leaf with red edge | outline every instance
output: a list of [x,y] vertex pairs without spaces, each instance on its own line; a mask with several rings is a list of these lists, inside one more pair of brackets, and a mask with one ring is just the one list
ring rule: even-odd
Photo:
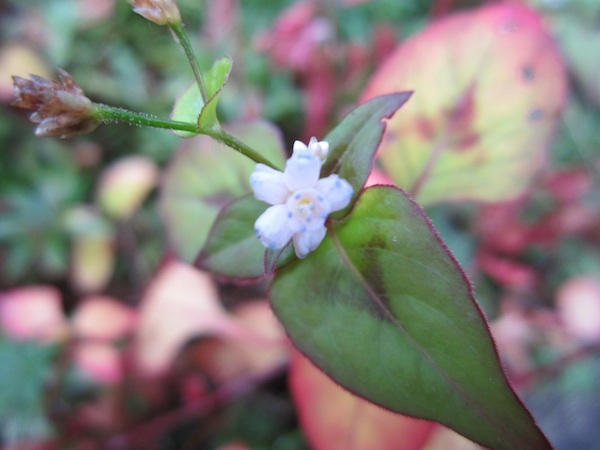
[[322,177],[332,174],[337,174],[351,184],[354,189],[352,199],[348,207],[333,216],[340,217],[344,215],[351,206],[366,182],[372,168],[374,155],[380,144],[389,119],[411,98],[412,92],[395,92],[390,94],[380,96],[360,105],[350,112],[324,139],[329,143],[329,154],[321,170]]
[[401,45],[373,76],[363,95],[363,101],[390,92],[408,89],[416,92],[401,114],[390,119],[377,160],[399,186],[408,191],[422,204],[453,200],[497,201],[516,197],[525,190],[545,159],[545,153],[566,97],[567,84],[563,62],[556,46],[536,13],[526,7],[506,2],[501,2],[475,10],[453,15],[434,23]]
[[472,440],[492,449],[511,450],[518,448],[543,450],[552,448],[506,380],[484,317],[474,300],[471,286],[420,207],[401,191],[393,187],[375,186],[363,191],[350,214],[343,220],[331,223],[328,235],[317,249],[302,260],[296,260],[277,272],[271,288],[272,307],[296,346],[319,367],[345,388],[374,403],[396,412],[442,423]]
[[313,450],[369,450],[376,449],[417,450],[421,449],[437,425],[432,422],[411,418],[393,413],[364,400],[354,395],[337,385],[306,358],[296,351],[292,359],[289,374],[290,387],[299,416],[302,428]]

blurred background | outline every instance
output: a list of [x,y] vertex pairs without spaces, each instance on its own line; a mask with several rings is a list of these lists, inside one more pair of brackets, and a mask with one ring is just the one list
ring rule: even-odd
[[[94,101],[168,118],[175,100],[193,81],[185,56],[167,30],[136,16],[126,0],[5,0],[0,5],[0,444],[7,449],[268,449],[339,448],[333,435],[306,418],[315,406],[300,401],[312,388],[312,369],[294,353],[270,311],[264,282],[234,283],[195,269],[192,264],[221,206],[248,191],[249,161],[218,158],[226,149],[202,137],[184,140],[168,132],[119,124],[102,126],[90,134],[66,139],[36,138],[26,110],[15,109],[11,76],[35,74],[56,80],[56,67],[66,69]],[[178,0],[178,5],[202,67],[207,70],[218,57],[232,56],[234,69],[219,99],[220,121],[259,150],[283,156],[296,139],[322,138],[353,106],[371,97],[396,90],[415,90],[413,98],[389,123],[371,182],[396,183],[419,201],[475,286],[477,300],[487,316],[509,378],[557,449],[597,449],[600,441],[600,154],[600,3],[594,0],[469,1],[465,0]],[[443,428],[394,416],[391,422],[370,423],[372,434],[402,426],[402,434],[357,448],[431,449],[478,448]],[[339,399],[339,387],[319,378],[324,398]],[[233,167],[246,179],[217,178]],[[287,384],[289,370],[294,370],[295,382]]]

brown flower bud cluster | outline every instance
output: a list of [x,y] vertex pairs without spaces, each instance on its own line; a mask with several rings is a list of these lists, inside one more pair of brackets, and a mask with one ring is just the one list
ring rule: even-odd
[[59,81],[53,81],[39,76],[31,75],[29,80],[13,75],[13,82],[16,99],[13,103],[14,106],[35,110],[30,117],[31,121],[38,124],[35,132],[37,136],[55,136],[66,137],[89,132],[96,128],[101,122],[98,118],[94,117],[95,108],[91,100],[86,97],[82,89],[65,70],[59,69]]
[[175,0],[129,0],[129,2],[133,7],[133,11],[147,19],[159,25],[172,24],[181,22],[181,18],[179,10]]

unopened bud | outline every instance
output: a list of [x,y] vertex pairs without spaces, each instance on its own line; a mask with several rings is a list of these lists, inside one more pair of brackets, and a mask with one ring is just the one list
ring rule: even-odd
[[133,7],[134,12],[142,16],[148,20],[160,25],[180,23],[181,22],[181,18],[179,10],[175,0],[129,0],[129,2]]
[[56,136],[67,137],[92,131],[102,122],[94,116],[94,105],[85,95],[82,89],[65,70],[59,69],[59,81],[54,81],[35,75],[31,75],[29,80],[13,75],[13,83],[16,100],[13,102],[13,106],[34,110],[30,117],[31,121],[38,124],[35,132],[37,136]]

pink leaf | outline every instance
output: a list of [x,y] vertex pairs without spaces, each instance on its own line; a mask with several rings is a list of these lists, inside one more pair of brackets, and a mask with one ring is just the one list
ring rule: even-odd
[[115,299],[105,296],[94,296],[83,300],[77,307],[72,318],[72,327],[77,336],[86,339],[110,341],[116,340],[124,337],[133,330],[136,318],[135,312],[132,307],[127,306]]
[[239,327],[219,336],[215,339],[203,339],[196,342],[189,353],[193,355],[193,363],[196,370],[201,370],[203,374],[209,378],[212,384],[220,385],[243,376],[261,376],[283,366],[289,358],[289,347],[283,329],[272,313],[269,303],[265,300],[247,301],[239,305],[233,310],[233,323]]
[[222,333],[231,328],[231,320],[220,303],[217,288],[209,274],[195,269],[188,265],[175,261],[171,261],[164,265],[149,285],[141,303],[136,340],[136,356],[141,370],[148,375],[157,375],[164,372],[168,369],[183,345],[192,337],[214,333]]
[[600,342],[600,278],[596,276],[585,275],[571,278],[562,284],[558,290],[556,300],[559,315],[568,333],[576,339],[586,343]]
[[0,322],[4,334],[15,339],[33,340],[45,343],[54,342],[66,333],[66,323],[61,307],[60,293],[55,288],[44,286],[30,286],[17,288],[0,294]]

